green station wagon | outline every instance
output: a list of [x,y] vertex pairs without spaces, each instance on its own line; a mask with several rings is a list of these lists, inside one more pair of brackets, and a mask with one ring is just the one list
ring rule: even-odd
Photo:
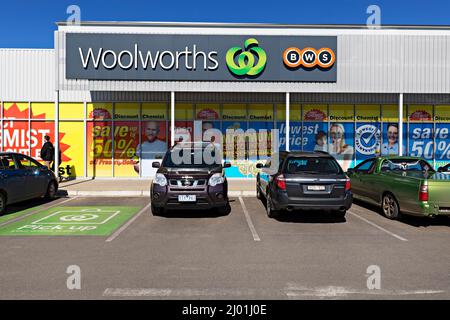
[[381,206],[384,215],[390,219],[398,219],[401,213],[418,216],[433,217],[439,215],[450,216],[450,175],[438,172],[425,160],[417,157],[408,157],[390,156],[388,157],[375,157],[364,161],[354,168],[348,170],[347,174],[351,181],[352,190],[355,198]]

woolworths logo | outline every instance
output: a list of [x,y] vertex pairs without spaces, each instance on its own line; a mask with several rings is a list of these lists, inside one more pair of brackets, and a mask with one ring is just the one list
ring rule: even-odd
[[[267,59],[266,53],[263,49],[258,46],[259,45],[257,40],[253,38],[249,38],[244,42],[244,46],[245,50],[239,47],[233,47],[228,50],[226,56],[226,61],[228,69],[236,76],[248,76],[255,77],[259,75],[264,69],[266,65]],[[237,59],[237,65],[236,62],[236,57]]]

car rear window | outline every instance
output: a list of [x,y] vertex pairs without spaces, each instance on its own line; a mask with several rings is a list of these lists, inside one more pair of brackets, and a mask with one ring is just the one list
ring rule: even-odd
[[289,158],[286,163],[284,173],[293,174],[339,174],[343,173],[341,168],[335,159],[331,158],[324,158],[320,157],[316,158],[312,157],[297,157],[293,158]]
[[388,159],[383,161],[381,168],[381,171],[417,171],[415,172],[427,171],[434,172],[433,167],[424,160],[410,159]]

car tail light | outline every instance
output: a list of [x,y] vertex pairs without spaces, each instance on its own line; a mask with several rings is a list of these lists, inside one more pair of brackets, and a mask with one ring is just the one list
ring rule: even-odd
[[286,184],[285,179],[283,175],[279,175],[275,178],[275,182],[278,188],[282,190],[286,190]]
[[351,184],[350,179],[347,178],[346,180],[345,187],[345,191],[349,191],[351,188]]
[[428,185],[423,184],[423,185],[420,186],[419,195],[419,201],[428,201],[429,197],[428,190]]

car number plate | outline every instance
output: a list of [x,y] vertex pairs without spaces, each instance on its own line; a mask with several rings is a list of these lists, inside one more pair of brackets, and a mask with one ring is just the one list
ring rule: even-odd
[[196,195],[178,195],[178,201],[181,202],[195,202],[196,200]]
[[311,185],[307,187],[308,191],[325,191],[325,186],[321,185]]

